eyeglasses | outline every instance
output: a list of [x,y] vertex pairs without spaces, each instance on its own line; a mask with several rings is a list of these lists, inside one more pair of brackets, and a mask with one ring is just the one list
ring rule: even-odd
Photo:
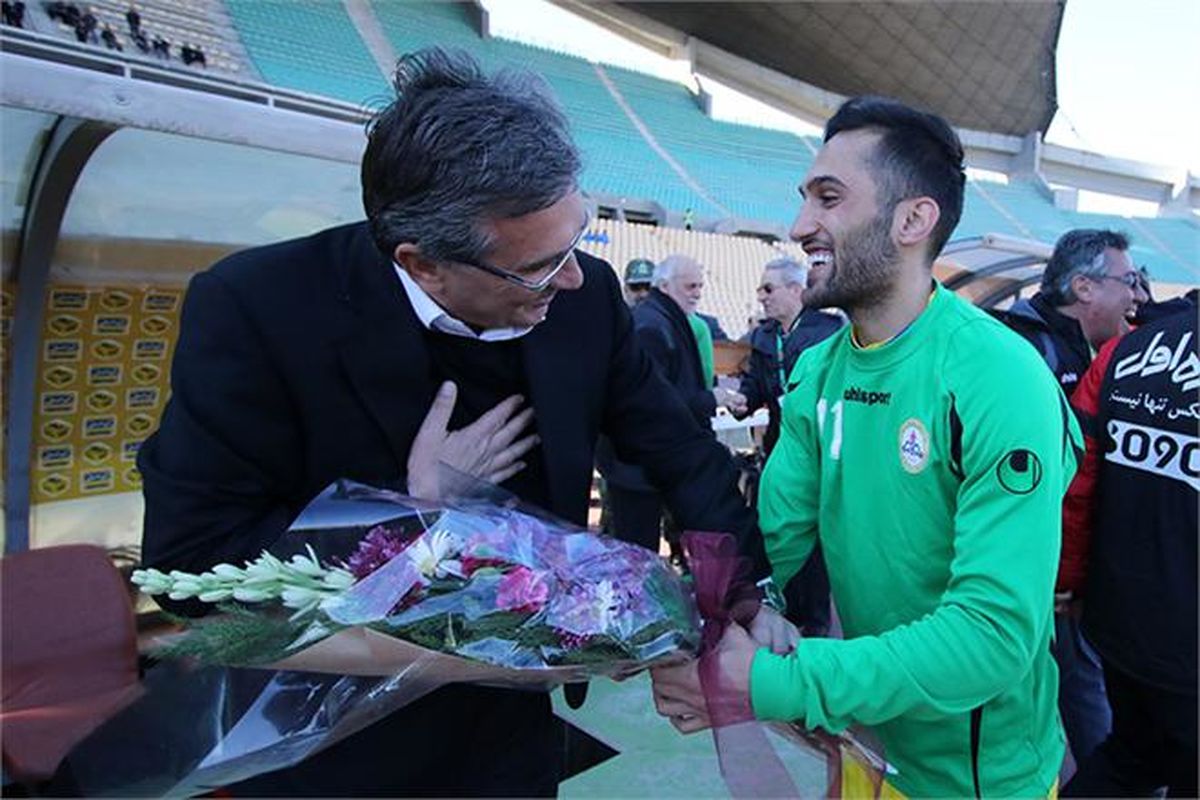
[[797,285],[792,283],[788,283],[780,286],[774,286],[770,284],[764,284],[757,287],[757,291],[767,295],[771,294],[774,292],[779,291],[789,286]]
[[1099,276],[1088,276],[1094,280],[1113,280],[1123,283],[1126,287],[1136,290],[1140,282],[1139,275],[1137,272],[1128,272],[1118,276],[1105,275]]
[[532,281],[500,268],[485,264],[462,260],[456,262],[472,267],[519,286],[532,292],[539,292],[544,290],[569,261],[588,229],[591,220],[589,216],[568,247],[547,272],[537,279]]

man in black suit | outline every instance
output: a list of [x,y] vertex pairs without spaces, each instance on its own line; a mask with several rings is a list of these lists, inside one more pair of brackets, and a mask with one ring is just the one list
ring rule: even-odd
[[[694,313],[702,293],[704,282],[703,267],[684,255],[671,255],[654,267],[652,289],[631,309],[638,342],[657,365],[676,395],[689,410],[699,427],[707,431],[718,405],[742,403],[742,397],[735,392],[710,386],[705,376],[696,336],[688,315]],[[599,451],[598,466],[606,481],[610,511],[609,528],[612,535],[657,551],[662,530],[664,499],[655,482],[642,466],[620,459],[606,440]],[[672,550],[678,545],[672,538]]]
[[[589,222],[576,182],[580,163],[563,117],[533,79],[519,75],[484,76],[470,58],[429,50],[401,58],[395,77],[397,99],[371,123],[361,172],[367,221],[232,255],[191,281],[172,371],[172,396],[159,429],[138,454],[146,502],[143,554],[146,567],[200,571],[218,562],[242,562],[272,544],[313,496],[338,477],[398,487],[420,496],[437,497],[439,461],[488,479],[572,522],[585,524],[595,441],[604,430],[624,459],[644,465],[685,527],[735,532],[760,575],[767,574],[757,529],[735,488],[736,471],[728,455],[691,417],[639,346],[611,267],[575,250]],[[298,765],[231,787],[235,795],[549,795],[555,793],[563,740],[546,695],[455,685],[441,689]],[[752,620],[757,635],[783,650],[795,635],[778,614],[764,608]]]

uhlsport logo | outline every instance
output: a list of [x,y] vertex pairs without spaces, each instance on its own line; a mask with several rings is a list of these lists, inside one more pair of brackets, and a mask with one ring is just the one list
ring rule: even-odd
[[920,473],[927,465],[929,458],[929,433],[921,421],[915,418],[910,418],[901,425],[899,435],[899,455],[901,466],[911,474]]
[[1028,449],[1015,449],[1004,455],[998,463],[996,469],[997,478],[1003,488],[1010,493],[1018,495],[1029,494],[1038,486],[1042,478],[1042,465],[1037,455]]

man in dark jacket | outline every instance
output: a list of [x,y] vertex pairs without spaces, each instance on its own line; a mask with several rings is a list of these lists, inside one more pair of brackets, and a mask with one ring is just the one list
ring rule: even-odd
[[[995,314],[1038,350],[1068,397],[1091,364],[1093,353],[1107,341],[1127,331],[1138,304],[1146,300],[1138,272],[1128,255],[1129,237],[1116,231],[1080,229],[1067,232],[1058,241],[1044,271],[1039,292],[1028,300],[1020,300],[1008,311]],[[1070,593],[1060,584],[1057,590],[1054,651],[1060,674],[1060,711],[1072,754],[1078,762],[1086,758],[1107,735],[1111,721],[1099,659],[1079,629],[1077,615],[1072,612]]]
[[764,448],[768,455],[778,435],[778,413],[774,413],[779,399],[787,389],[787,379],[801,352],[833,334],[844,324],[841,318],[818,310],[805,308],[802,299],[807,271],[805,267],[789,256],[770,261],[765,267],[757,292],[757,300],[763,307],[765,320],[751,332],[749,342],[752,348],[746,371],[742,374],[739,390],[746,399],[747,414],[763,407],[772,408],[772,413]]
[[1011,328],[1033,344],[1058,379],[1068,397],[1089,365],[1093,354],[1108,340],[1129,330],[1128,320],[1136,313],[1137,306],[1148,299],[1128,253],[1130,242],[1124,233],[1106,230],[1078,229],[1067,232],[1057,242],[1043,274],[1039,291],[1027,300],[1018,300],[1009,310],[994,313]]
[[[687,315],[694,312],[702,295],[704,279],[702,266],[686,256],[671,255],[657,265],[654,274],[654,287],[632,310],[637,340],[657,366],[677,397],[687,407],[693,420],[711,435],[710,421],[719,404],[740,408],[744,401],[739,393],[707,385],[697,342]],[[664,506],[662,495],[642,467],[621,460],[609,447],[601,446],[597,461],[605,480],[610,512],[610,533],[652,550],[658,551]]]
[[1084,464],[1067,494],[1063,548],[1071,547],[1079,566],[1070,577],[1085,588],[1082,625],[1102,660],[1108,699],[1112,708],[1112,732],[1081,765],[1063,795],[1089,797],[1150,796],[1164,785],[1170,798],[1197,796],[1197,503],[1200,498],[1200,439],[1198,435],[1200,368],[1195,306],[1144,326],[1102,349],[1071,400],[1083,424],[1087,447]]
[[[747,368],[741,377],[740,390],[745,397],[747,414],[765,406],[771,414],[763,442],[763,455],[768,457],[779,435],[781,399],[788,387],[787,379],[801,353],[839,330],[843,324],[842,318],[814,309],[805,308],[802,298],[807,276],[807,269],[789,256],[770,261],[765,268],[756,295],[766,318],[750,335],[751,352]],[[784,589],[788,619],[800,628],[804,636],[823,636],[828,633],[831,620],[829,581],[819,543],[806,564]]]
[[[643,465],[684,525],[735,533],[765,576],[762,546],[751,514],[740,499],[732,460],[675,396],[639,345],[611,266],[575,250],[589,224],[577,183],[580,162],[562,114],[530,75],[485,76],[471,59],[430,50],[401,58],[396,74],[397,99],[371,123],[363,165],[363,197],[368,220],[233,255],[192,279],[172,368],[172,396],[157,432],[138,452],[146,505],[142,556],[147,567],[200,572],[220,562],[242,563],[270,547],[313,497],[338,477],[403,489],[422,497],[437,497],[440,461],[485,478],[573,523],[586,524],[595,439],[604,430],[622,457]],[[437,690],[293,767],[228,787],[235,796],[536,796],[556,793],[563,739],[546,694],[457,685]],[[767,640],[790,635],[780,616],[759,609],[750,624]],[[504,136],[496,136],[490,121],[505,118]]]

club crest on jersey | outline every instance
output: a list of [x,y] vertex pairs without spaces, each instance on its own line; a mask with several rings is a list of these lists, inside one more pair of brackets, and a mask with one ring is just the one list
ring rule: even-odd
[[902,468],[911,474],[920,473],[928,464],[930,452],[930,438],[927,430],[921,421],[915,418],[910,418],[901,425],[899,435],[899,457]]

